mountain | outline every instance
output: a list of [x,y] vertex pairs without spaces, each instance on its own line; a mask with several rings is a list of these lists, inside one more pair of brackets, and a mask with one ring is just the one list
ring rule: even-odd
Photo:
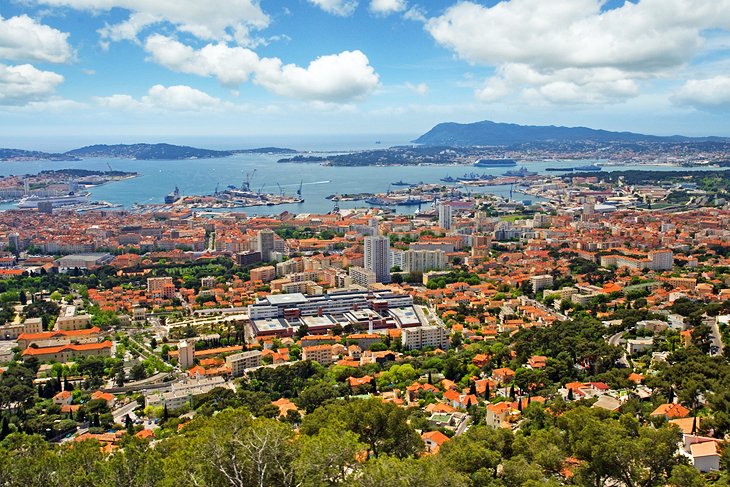
[[542,126],[526,126],[515,124],[482,121],[468,124],[450,123],[442,123],[437,125],[428,132],[422,135],[412,142],[425,145],[456,146],[503,146],[539,142],[565,143],[590,141],[599,143],[614,142],[630,143],[635,142],[691,142],[726,141],[729,140],[717,137],[694,138],[681,136],[671,136],[667,137],[641,134],[629,132],[616,132],[580,127]]
[[226,157],[236,154],[294,154],[298,152],[292,149],[273,147],[233,150],[214,150],[160,143],[156,144],[141,144],[93,145],[71,150],[64,153],[50,153],[18,149],[0,148],[0,161],[46,160],[57,161],[77,161],[85,158],[100,157],[145,160],[172,160],[218,158]]

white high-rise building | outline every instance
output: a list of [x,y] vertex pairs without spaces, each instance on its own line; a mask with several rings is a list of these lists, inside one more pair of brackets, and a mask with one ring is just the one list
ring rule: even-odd
[[375,236],[371,237],[365,237],[364,242],[364,268],[375,273],[377,282],[386,283],[390,283],[390,272],[391,264],[390,241],[388,237]]
[[185,371],[191,368],[194,364],[194,354],[195,348],[193,343],[187,340],[181,340],[178,346],[178,362],[181,368],[181,370]]
[[452,226],[452,209],[449,204],[439,203],[438,208],[439,226],[446,230],[450,230]]

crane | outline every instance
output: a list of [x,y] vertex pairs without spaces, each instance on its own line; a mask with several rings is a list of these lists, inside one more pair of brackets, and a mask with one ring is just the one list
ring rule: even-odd
[[282,196],[284,195],[284,192],[280,184],[278,182],[276,183],[279,189],[281,197]]
[[219,183],[217,183],[216,186],[215,193],[213,194],[217,195],[219,192]]
[[301,179],[300,182],[299,189],[298,187],[297,194],[300,198],[301,197],[302,191],[303,179]]
[[256,171],[255,167],[252,171],[246,173],[246,178],[242,185],[241,189],[244,191],[250,191],[250,184],[256,172]]
[[109,162],[106,163],[108,168],[110,172],[114,172],[113,171],[112,167]]

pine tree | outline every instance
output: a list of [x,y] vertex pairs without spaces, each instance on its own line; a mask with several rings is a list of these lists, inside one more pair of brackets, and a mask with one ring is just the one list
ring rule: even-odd
[[476,396],[477,392],[476,390],[476,386],[474,381],[472,381],[471,384],[469,393]]
[[512,384],[509,391],[509,396],[513,401],[515,397],[515,388],[514,384]]
[[572,388],[568,390],[567,398],[569,401],[573,401],[574,399],[573,389]]
[[125,418],[125,424],[126,430],[128,435],[132,436],[134,433],[134,427],[133,422],[128,413]]
[[21,305],[25,306],[27,303],[27,297],[24,291],[21,291],[19,295],[19,300]]
[[432,379],[432,374],[429,370],[428,377],[428,384],[433,384]]
[[7,437],[10,432],[8,421],[6,417],[3,417],[2,422],[0,426],[0,440],[5,439],[3,438]]
[[166,421],[168,419],[169,415],[168,408],[166,404],[165,404],[163,412],[163,418],[162,416],[163,421]]
[[488,403],[490,400],[491,392],[490,387],[488,382],[487,385],[485,389],[485,399]]

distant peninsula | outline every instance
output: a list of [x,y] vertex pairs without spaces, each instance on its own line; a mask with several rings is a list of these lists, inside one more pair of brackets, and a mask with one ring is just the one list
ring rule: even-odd
[[489,121],[481,121],[467,124],[453,123],[440,123],[413,141],[413,143],[432,146],[469,147],[502,147],[543,142],[552,144],[569,143],[661,143],[704,142],[730,142],[729,138],[711,137],[659,136],[625,132],[617,132],[580,127],[544,126],[529,126]]
[[37,151],[14,149],[0,148],[0,161],[46,160],[51,161],[76,161],[88,158],[95,158],[104,157],[137,160],[176,160],[222,158],[237,154],[296,154],[297,150],[274,147],[268,147],[249,149],[225,150],[214,150],[160,143],[156,144],[141,144],[123,144],[109,145],[101,144],[87,146],[62,153],[49,153]]

